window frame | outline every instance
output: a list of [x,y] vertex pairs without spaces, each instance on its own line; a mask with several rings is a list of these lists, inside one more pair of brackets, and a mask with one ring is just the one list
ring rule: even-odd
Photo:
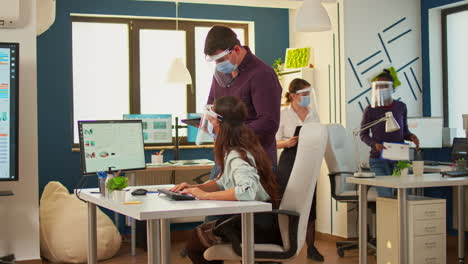
[[[215,25],[224,25],[233,28],[242,28],[244,32],[245,45],[249,46],[249,23],[216,21],[182,20],[159,18],[150,19],[146,18],[101,17],[91,16],[71,15],[71,19],[70,28],[74,22],[101,23],[110,23],[127,24],[128,28],[129,52],[129,106],[130,104],[129,114],[141,114],[140,71],[139,29],[169,30],[176,30],[176,23],[178,23],[178,29],[186,32],[186,65],[192,77],[196,77],[195,52],[195,27],[211,27]],[[186,85],[186,92],[187,96],[186,109],[187,113],[196,113],[196,83],[194,80],[191,85]],[[77,127],[74,118],[74,109],[73,98],[74,94],[73,79],[73,74],[71,74],[71,105],[72,147],[75,148],[79,147],[79,143],[74,143],[74,132]],[[161,146],[167,146],[169,143],[145,143],[144,147]],[[185,145],[193,145],[187,142],[187,137],[179,137],[180,144]],[[73,45],[70,50],[72,73],[73,71]],[[176,145],[174,136],[172,145]],[[184,126],[179,126],[179,128],[184,128]],[[71,29],[71,37],[73,33]],[[175,128],[175,123],[172,127]]]
[[449,127],[449,109],[448,105],[449,101],[448,94],[448,52],[447,48],[448,44],[447,34],[448,36],[447,23],[448,16],[454,14],[462,12],[468,11],[468,3],[463,5],[458,6],[451,8],[445,9],[441,11],[441,20],[442,28],[441,26],[442,34],[442,74],[443,84],[442,88],[443,94],[443,119],[444,127]]

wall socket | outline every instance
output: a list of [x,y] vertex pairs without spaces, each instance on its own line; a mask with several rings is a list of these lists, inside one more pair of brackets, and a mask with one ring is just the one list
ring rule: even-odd
[[18,25],[19,20],[20,16],[20,0],[0,0],[0,29],[3,28],[16,28]]

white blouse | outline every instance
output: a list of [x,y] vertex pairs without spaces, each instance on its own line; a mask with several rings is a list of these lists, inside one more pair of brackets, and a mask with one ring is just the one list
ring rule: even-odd
[[309,109],[309,113],[306,117],[303,122],[294,110],[291,105],[285,107],[281,110],[280,119],[280,123],[279,128],[276,134],[276,140],[285,140],[290,138],[294,136],[294,133],[297,126],[301,126],[305,123],[310,122],[320,122],[319,117],[316,111],[312,109]]

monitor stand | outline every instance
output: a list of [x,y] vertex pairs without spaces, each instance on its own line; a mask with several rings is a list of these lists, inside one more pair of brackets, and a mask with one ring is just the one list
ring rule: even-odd
[[13,196],[14,195],[12,191],[7,191],[9,190],[5,191],[0,190],[0,196]]

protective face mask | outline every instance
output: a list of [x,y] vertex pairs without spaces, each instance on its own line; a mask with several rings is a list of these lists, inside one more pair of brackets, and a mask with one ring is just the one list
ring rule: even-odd
[[311,100],[310,96],[301,96],[301,101],[300,99],[299,105],[303,107],[306,107],[310,105]]
[[227,60],[220,63],[216,64],[216,67],[217,71],[227,74],[231,73],[237,69],[237,65],[232,64],[229,60]]
[[383,100],[389,100],[392,96],[392,89],[390,88],[384,88],[386,89],[381,89],[378,91],[380,96]]
[[216,134],[214,132],[214,128],[211,122],[208,121],[207,128],[208,132],[213,139],[216,139]]

